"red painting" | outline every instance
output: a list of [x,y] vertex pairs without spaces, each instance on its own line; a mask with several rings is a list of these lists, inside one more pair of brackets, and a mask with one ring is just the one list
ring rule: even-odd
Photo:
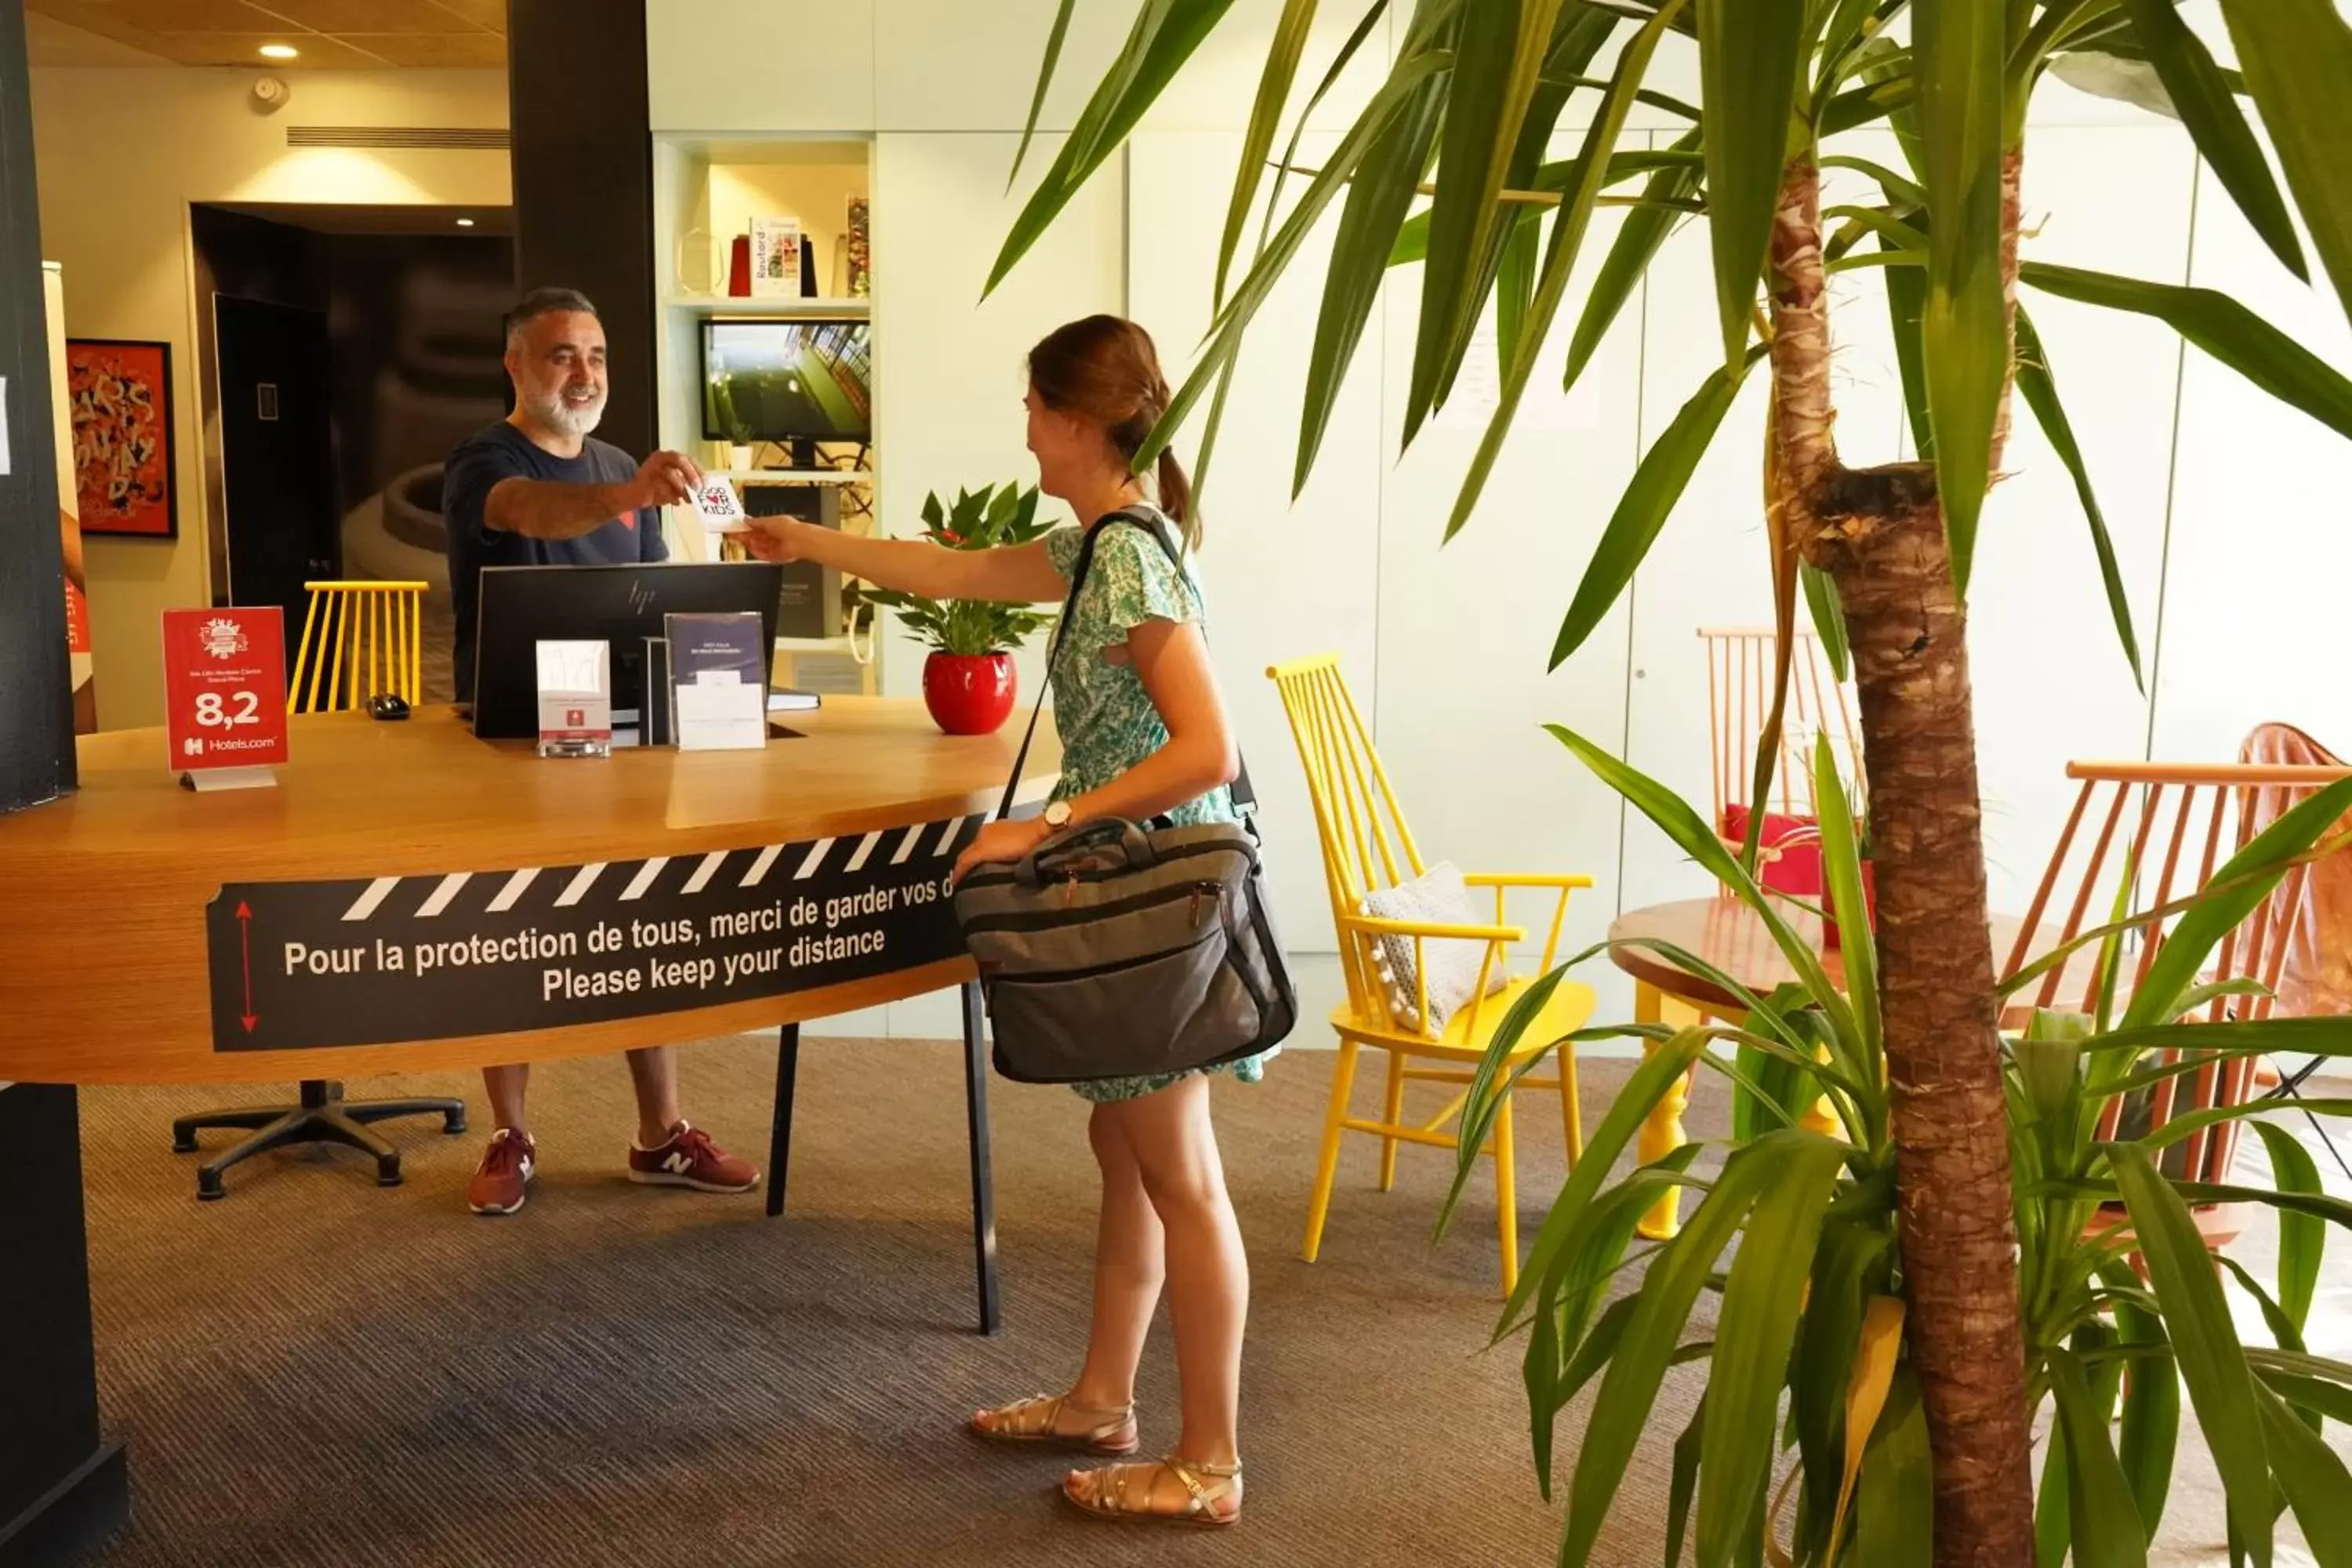
[[83,532],[163,538],[176,537],[169,344],[159,342],[68,340],[67,355],[76,488]]

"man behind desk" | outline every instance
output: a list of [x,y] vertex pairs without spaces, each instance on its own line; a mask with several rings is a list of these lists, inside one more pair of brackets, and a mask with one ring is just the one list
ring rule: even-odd
[[[593,305],[575,289],[538,289],[524,296],[509,318],[503,363],[517,395],[515,412],[460,444],[446,464],[443,500],[456,622],[455,678],[461,702],[473,693],[479,573],[483,566],[615,564],[667,559],[658,507],[688,500],[701,480],[696,466],[681,454],[658,450],[636,464],[616,447],[590,437],[607,399],[606,341]],[[727,1154],[677,1114],[675,1049],[654,1047],[627,1052],[641,1121],[626,1163],[632,1181],[727,1193],[748,1191],[761,1175],[750,1162]],[[486,1068],[484,1077],[498,1129],[468,1188],[468,1205],[478,1215],[509,1215],[522,1207],[536,1156],[524,1116],[528,1066]]]

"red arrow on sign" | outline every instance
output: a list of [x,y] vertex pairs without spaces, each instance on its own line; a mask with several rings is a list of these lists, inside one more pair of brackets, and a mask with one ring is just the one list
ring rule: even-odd
[[241,900],[236,913],[240,924],[245,1008],[241,1020],[246,1033],[250,1034],[255,1028],[257,1019],[253,1008],[250,964],[250,922],[252,915],[248,905]]

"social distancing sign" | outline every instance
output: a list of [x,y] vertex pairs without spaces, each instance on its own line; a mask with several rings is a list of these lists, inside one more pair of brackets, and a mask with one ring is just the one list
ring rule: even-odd
[[953,958],[964,950],[950,908],[950,870],[982,818],[961,816],[851,837],[629,861],[338,881],[226,884],[206,910],[215,1049],[268,1050],[359,1046],[547,1028],[677,1011],[831,985]]

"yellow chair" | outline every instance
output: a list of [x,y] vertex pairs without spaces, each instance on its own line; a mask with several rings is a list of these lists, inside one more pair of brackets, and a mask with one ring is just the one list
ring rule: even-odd
[[[1507,893],[1515,889],[1557,891],[1538,974],[1552,968],[1571,889],[1593,885],[1582,875],[1472,874],[1468,885],[1495,890],[1494,924],[1444,924],[1371,919],[1362,912],[1366,893],[1421,876],[1426,868],[1333,654],[1271,668],[1299,754],[1314,807],[1348,996],[1330,1016],[1340,1045],[1303,1250],[1305,1260],[1315,1261],[1327,1217],[1343,1131],[1364,1132],[1381,1139],[1380,1189],[1392,1188],[1397,1144],[1405,1142],[1458,1150],[1465,1086],[1432,1120],[1403,1122],[1403,1087],[1419,1080],[1465,1086],[1498,1026],[1534,977],[1521,977],[1462,1006],[1434,1036],[1418,1023],[1427,1014],[1425,941],[1468,940],[1485,943],[1479,993],[1505,970],[1507,949],[1527,937],[1524,930],[1505,923]],[[1515,1200],[1512,1096],[1502,1100],[1486,1153],[1495,1161],[1504,1290],[1516,1286],[1518,1266]],[[1587,1022],[1596,1000],[1589,986],[1564,981],[1510,1058],[1515,1066]],[[1410,1019],[1397,1016],[1377,967],[1378,940],[1391,935],[1412,940],[1422,994]],[[1518,1089],[1555,1089],[1561,1097],[1566,1147],[1571,1165],[1581,1151],[1580,1117],[1572,1047],[1562,1044],[1558,1077],[1520,1079]],[[1389,1052],[1384,1109],[1379,1121],[1353,1117],[1349,1103],[1359,1053],[1368,1047]],[[1448,1065],[1408,1066],[1423,1059]]]
[[421,701],[421,602],[425,582],[306,582],[310,597],[287,707],[289,713],[331,711],[355,708],[375,694],[394,693],[414,707]]
[[[420,616],[424,582],[309,582],[310,597],[288,700],[289,713],[331,711],[356,707],[376,693],[396,693],[413,707],[421,700]],[[348,1101],[339,1080],[302,1080],[298,1103],[222,1108],[177,1118],[173,1123],[173,1148],[183,1153],[198,1150],[197,1132],[226,1129],[247,1135],[198,1169],[197,1197],[214,1201],[225,1196],[224,1176],[230,1168],[264,1152],[303,1143],[326,1142],[354,1148],[376,1160],[379,1186],[396,1186],[402,1182],[400,1152],[371,1130],[378,1121],[417,1115],[439,1115],[447,1135],[466,1131],[465,1102],[455,1098],[411,1098],[389,1100]]]

